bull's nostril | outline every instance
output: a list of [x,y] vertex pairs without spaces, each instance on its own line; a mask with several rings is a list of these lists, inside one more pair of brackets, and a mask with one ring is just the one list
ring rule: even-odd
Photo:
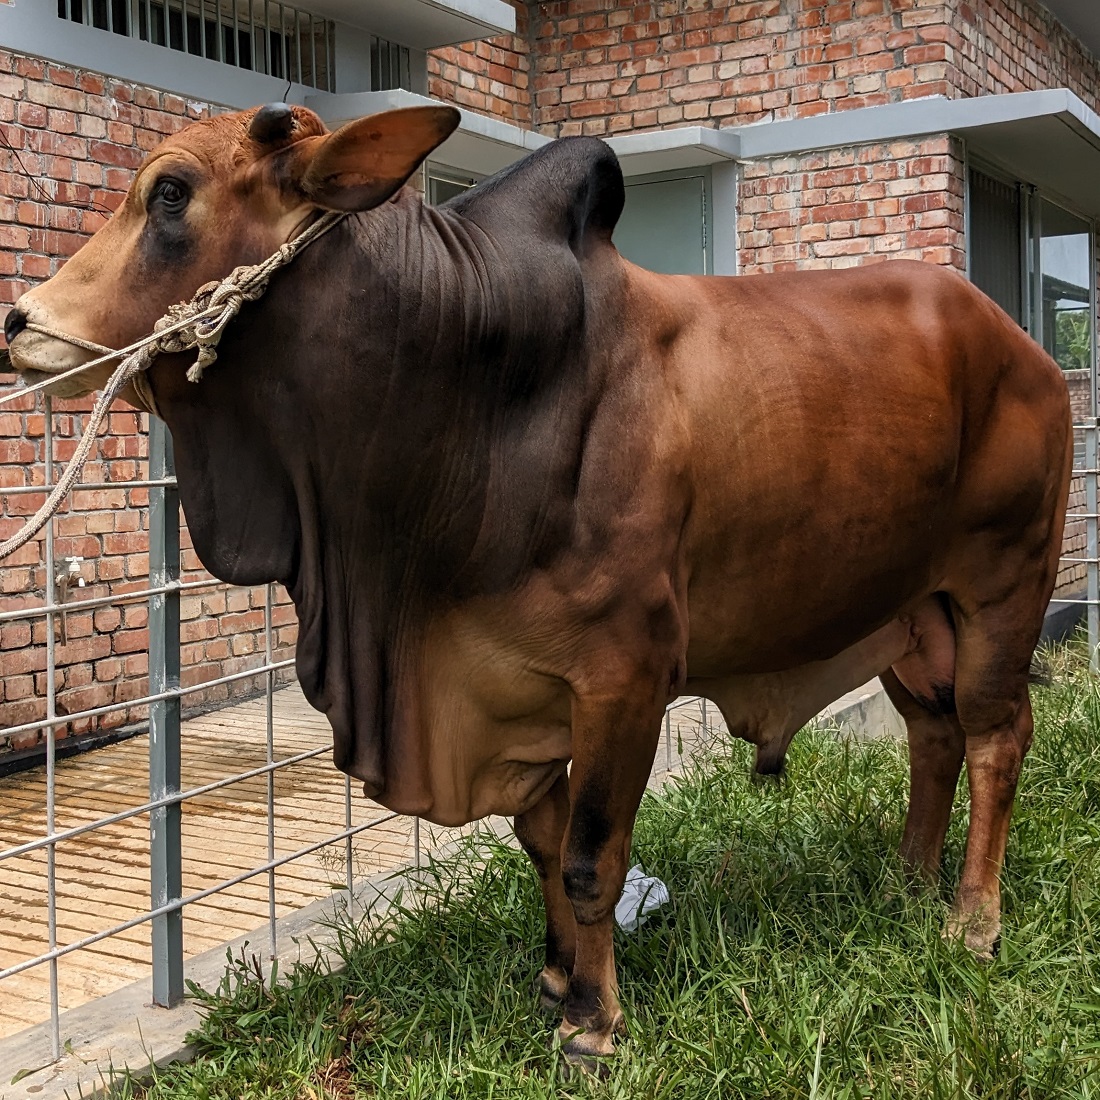
[[18,309],[11,309],[7,315],[4,326],[4,334],[9,346],[22,331],[26,328],[28,321],[27,315],[22,311]]

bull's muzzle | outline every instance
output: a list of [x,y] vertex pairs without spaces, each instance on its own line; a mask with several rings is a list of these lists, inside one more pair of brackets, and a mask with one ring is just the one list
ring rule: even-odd
[[[8,357],[11,367],[29,384],[34,384],[79,366],[95,357],[94,353],[59,338],[29,329],[31,323],[65,332],[65,326],[56,324],[35,301],[24,294],[6,317],[4,331],[8,344]],[[59,398],[78,397],[100,388],[110,373],[110,366],[104,365],[82,374],[64,379],[46,388],[46,393]]]

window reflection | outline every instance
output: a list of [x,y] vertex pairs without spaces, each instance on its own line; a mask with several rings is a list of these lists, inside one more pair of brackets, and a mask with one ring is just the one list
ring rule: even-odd
[[1090,314],[1090,231],[1088,223],[1045,200],[1041,200],[1039,253],[1041,281],[1042,341],[1045,348],[1065,371],[1089,370],[1092,344],[1092,326]]

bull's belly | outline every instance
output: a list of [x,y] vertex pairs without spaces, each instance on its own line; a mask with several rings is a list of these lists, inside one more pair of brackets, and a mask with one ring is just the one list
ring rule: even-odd
[[812,556],[807,555],[799,569],[783,569],[779,564],[762,560],[750,574],[740,569],[735,576],[702,576],[693,579],[688,595],[690,631],[687,661],[690,678],[705,678],[777,672],[834,657],[912,609],[939,588],[941,567],[933,554],[888,563],[851,560],[841,579],[827,576],[835,570],[835,560],[818,569]]

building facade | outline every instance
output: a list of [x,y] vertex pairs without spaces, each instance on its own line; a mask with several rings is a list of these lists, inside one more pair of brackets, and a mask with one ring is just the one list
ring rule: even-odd
[[[582,133],[608,139],[627,176],[627,204],[615,240],[626,256],[660,271],[748,275],[791,268],[842,267],[905,256],[957,268],[987,291],[1054,355],[1067,373],[1078,419],[1094,415],[1096,340],[1096,230],[1100,204],[1100,9],[1090,0],[552,0],[302,0],[300,8],[267,0],[0,0],[0,307],[55,271],[119,203],[137,166],[163,136],[209,113],[285,98],[315,109],[330,125],[392,106],[447,100],[462,109],[462,124],[427,163],[420,183],[430,201],[442,201],[556,137]],[[135,477],[145,453],[145,417],[119,406],[85,479],[105,487],[78,491],[58,521],[55,554],[90,595],[144,587],[149,575],[145,491],[110,487]],[[69,713],[140,697],[148,690],[144,604],[69,614],[59,655],[59,702]],[[45,580],[39,544],[0,565],[0,728],[32,721],[42,708],[45,622],[18,619],[19,608],[42,602]],[[233,589],[184,597],[182,629],[184,684],[194,685],[242,670],[262,651],[263,592]],[[45,428],[41,411],[30,399],[0,410],[0,538],[42,501],[24,490],[41,477]],[[68,458],[90,405],[58,401],[54,458]],[[276,610],[276,652],[289,652],[296,638],[293,611],[283,598]],[[0,734],[0,752],[34,752],[39,733]],[[1074,519],[1067,529],[1066,556],[1085,557],[1085,520]],[[1059,578],[1063,594],[1082,587],[1085,564],[1070,559]],[[141,718],[122,712],[76,724],[75,734]],[[252,684],[242,681],[190,697],[211,706]],[[1071,511],[1085,510],[1084,475],[1075,480]],[[202,575],[184,540],[186,577]]]

